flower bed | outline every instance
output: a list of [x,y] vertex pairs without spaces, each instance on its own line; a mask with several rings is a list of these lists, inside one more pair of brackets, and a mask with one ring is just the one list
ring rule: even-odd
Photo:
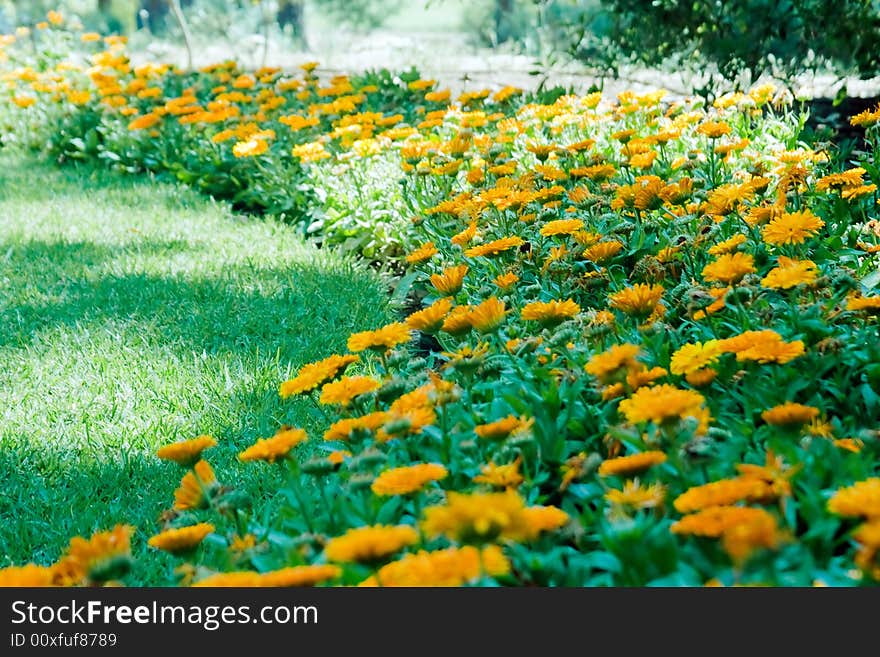
[[[278,388],[281,397],[309,396],[328,419],[323,437],[287,426],[239,454],[244,467],[280,467],[289,473],[283,507],[269,520],[255,513],[234,482],[218,482],[204,454],[217,441],[204,436],[159,451],[187,470],[150,546],[182,555],[179,582],[259,586],[316,584],[429,585],[860,584],[880,580],[880,481],[877,462],[880,395],[877,189],[873,150],[880,111],[866,111],[852,122],[867,128],[870,150],[853,163],[798,141],[802,121],[767,86],[723,97],[710,109],[691,99],[667,101],[661,92],[605,98],[599,93],[527,99],[511,88],[468,94],[454,103],[430,81],[337,79],[326,88],[310,73],[291,81],[276,70],[244,74],[225,65],[189,77],[163,68],[131,69],[112,43],[93,71],[13,72],[14,121],[53,131],[52,151],[107,158],[127,167],[176,171],[179,178],[225,196],[230,180],[248,181],[232,197],[272,199],[283,207],[299,175],[308,181],[307,208],[325,180],[346,208],[354,205],[350,194],[395,188],[393,197],[373,196],[384,215],[362,215],[368,233],[385,222],[398,228],[375,242],[384,258],[398,253],[409,270],[400,283],[422,306],[395,323],[350,336],[348,350],[304,367]],[[129,536],[118,527],[110,538],[98,533],[85,550],[80,540],[56,566],[7,570],[1,577],[73,583],[103,582],[117,575]],[[100,136],[93,149],[61,130],[86,118]],[[315,225],[330,240],[335,229],[332,219]]]

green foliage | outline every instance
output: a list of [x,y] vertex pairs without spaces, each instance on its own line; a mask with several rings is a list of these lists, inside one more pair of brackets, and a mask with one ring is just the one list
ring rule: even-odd
[[788,76],[827,67],[840,73],[870,77],[876,75],[880,61],[880,10],[875,3],[862,0],[724,0],[657,0],[650,2],[639,0],[537,0],[546,7],[548,21],[573,55],[589,64],[612,70],[624,62],[635,62],[651,66],[663,65],[699,71],[707,64],[714,65],[727,80],[740,80],[744,73],[752,82],[762,73]]

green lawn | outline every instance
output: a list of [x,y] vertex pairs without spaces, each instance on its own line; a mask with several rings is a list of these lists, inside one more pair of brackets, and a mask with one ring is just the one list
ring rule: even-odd
[[71,535],[86,534],[124,520],[138,527],[133,549],[141,558],[130,583],[163,583],[175,562],[144,547],[160,512],[171,505],[173,492],[182,473],[176,465],[159,461],[153,454],[159,445],[208,432],[221,444],[207,454],[222,481],[244,476],[251,491],[272,490],[269,468],[235,466],[235,453],[259,437],[272,434],[282,422],[316,429],[315,409],[304,402],[279,400],[276,386],[301,364],[344,348],[348,333],[383,324],[389,316],[385,287],[376,276],[343,256],[302,243],[293,230],[273,222],[242,218],[194,193],[144,178],[135,182],[100,170],[58,169],[8,155],[0,159],[0,566],[33,560],[48,564],[57,558]]

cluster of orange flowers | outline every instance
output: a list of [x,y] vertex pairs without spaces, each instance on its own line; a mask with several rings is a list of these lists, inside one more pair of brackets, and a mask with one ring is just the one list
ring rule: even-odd
[[[688,572],[692,580],[810,582],[814,573],[791,570],[813,560],[834,583],[880,579],[876,419],[879,408],[876,275],[880,238],[872,163],[854,167],[797,141],[795,124],[769,85],[721,97],[709,108],[693,98],[668,100],[662,92],[555,96],[501,108],[521,94],[514,88],[466,93],[455,102],[430,79],[407,84],[421,111],[366,111],[373,90],[340,75],[323,87],[309,65],[304,79],[289,79],[277,68],[245,73],[224,64],[204,70],[200,84],[170,99],[150,89],[168,71],[156,66],[134,71],[130,83],[124,57],[103,53],[88,77],[106,103],[146,139],[173,120],[217,148],[229,141],[235,158],[269,158],[279,142],[306,168],[391,157],[411,209],[413,247],[406,256],[423,307],[392,323],[350,335],[346,352],[304,365],[278,388],[283,399],[301,395],[329,418],[321,446],[312,448],[306,431],[286,426],[238,454],[240,460],[273,463],[288,471],[299,561],[282,575],[244,570],[188,578],[204,585],[266,585],[266,578],[287,582],[436,585],[484,582],[582,584],[568,578],[596,571],[589,555],[611,550],[624,578],[651,570],[651,541],[676,547],[672,564],[656,578]],[[158,455],[188,467],[162,531],[148,541],[155,548],[190,556],[209,534],[223,535],[227,550],[246,559],[265,545],[201,455],[215,441],[204,436],[164,448]],[[236,521],[234,530],[221,530],[219,522],[184,524],[182,512],[202,509]],[[863,519],[843,548],[835,534],[840,516]],[[630,552],[615,533],[634,526],[648,547]],[[871,113],[852,119],[873,138],[880,119]],[[18,70],[8,79],[40,86],[46,77]],[[555,568],[529,554],[554,555]],[[301,112],[288,111],[294,101],[307,104]]]

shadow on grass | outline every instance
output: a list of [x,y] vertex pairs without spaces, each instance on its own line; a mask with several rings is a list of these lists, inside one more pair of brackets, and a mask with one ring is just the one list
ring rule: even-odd
[[[176,275],[161,264],[180,255],[210,258],[209,246],[180,240],[139,240],[117,248],[89,242],[0,241],[0,353],[24,359],[52,344],[61,332],[87,344],[99,334],[117,336],[121,342],[137,336],[138,357],[147,362],[153,349],[161,349],[186,361],[196,355],[231,356],[254,377],[249,386],[237,381],[234,388],[211,390],[212,420],[219,436],[227,439],[210,455],[219,477],[248,490],[256,500],[265,500],[273,491],[274,472],[232,466],[237,450],[285,422],[312,425],[305,402],[279,403],[275,372],[344,349],[348,333],[386,322],[385,292],[376,277],[353,264],[326,253],[307,251],[301,259],[278,264],[195,266]],[[54,443],[51,430],[34,431],[25,419],[0,428],[0,565],[33,561],[48,564],[58,558],[70,537],[112,527],[117,522],[132,523],[139,530],[133,547],[139,564],[132,583],[163,585],[175,560],[146,547],[146,539],[157,530],[160,511],[170,507],[182,470],[145,450],[66,449]],[[17,380],[38,395],[41,381]],[[144,255],[159,273],[138,270]],[[155,421],[161,423],[164,407],[159,399]],[[43,402],[64,407],[63,397]],[[74,423],[67,428],[74,433],[83,429]],[[193,385],[211,385],[196,378]]]
[[[165,344],[173,344],[184,350],[211,354],[240,351],[278,354],[281,360],[302,363],[344,346],[344,328],[381,323],[385,311],[375,305],[381,298],[381,287],[375,279],[345,262],[294,263],[286,267],[255,269],[246,265],[229,266],[217,277],[160,276],[141,273],[117,274],[98,272],[102,264],[119,256],[118,251],[96,244],[31,242],[7,248],[8,288],[37,290],[40,301],[8,299],[0,304],[0,347],[27,347],[42,333],[57,327],[97,326],[110,321],[140,326]],[[140,243],[137,248],[144,253],[172,255],[183,247],[174,241]]]

